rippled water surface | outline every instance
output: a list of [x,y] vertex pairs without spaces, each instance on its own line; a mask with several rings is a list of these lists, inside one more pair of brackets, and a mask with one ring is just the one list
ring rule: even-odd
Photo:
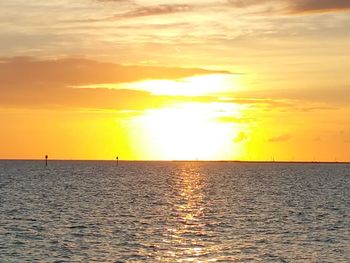
[[118,168],[114,162],[80,162],[52,161],[47,168],[40,161],[0,161],[0,262],[212,262],[350,262],[350,164],[268,164],[213,162],[121,162]]

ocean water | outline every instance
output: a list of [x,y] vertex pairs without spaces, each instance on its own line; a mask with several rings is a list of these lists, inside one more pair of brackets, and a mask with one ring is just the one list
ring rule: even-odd
[[43,161],[0,161],[0,262],[350,262],[350,164],[319,164],[240,163],[220,162],[120,162],[118,168],[114,162],[51,161],[46,169]]

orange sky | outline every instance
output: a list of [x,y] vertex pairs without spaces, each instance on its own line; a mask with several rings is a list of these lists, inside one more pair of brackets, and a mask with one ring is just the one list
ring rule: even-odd
[[189,1],[94,0],[62,1],[12,1],[0,2],[0,122],[0,158],[41,158],[46,154],[55,159],[115,159],[116,155],[129,160],[171,160],[175,159],[228,160],[350,161],[350,50],[350,0],[261,0]]

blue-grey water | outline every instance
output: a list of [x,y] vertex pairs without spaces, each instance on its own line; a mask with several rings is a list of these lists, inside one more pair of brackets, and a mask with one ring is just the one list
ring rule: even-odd
[[350,164],[304,164],[201,162],[120,162],[119,167],[113,162],[51,161],[46,169],[43,161],[0,161],[0,262],[293,262],[350,262]]

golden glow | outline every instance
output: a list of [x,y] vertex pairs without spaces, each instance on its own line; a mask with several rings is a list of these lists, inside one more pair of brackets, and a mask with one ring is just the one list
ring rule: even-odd
[[[342,1],[327,1],[327,6],[318,4],[323,1],[312,0],[313,4],[305,5],[300,1],[245,1],[244,5],[236,3],[244,1],[195,1],[178,3],[167,1],[79,1],[77,5],[69,1],[15,1],[0,1],[0,24],[2,28],[0,71],[0,158],[40,158],[47,153],[54,158],[67,159],[115,159],[116,153],[123,159],[204,159],[251,160],[350,161],[350,124],[349,77],[348,70],[350,63],[349,49],[348,8]],[[212,105],[217,103],[227,104],[219,110]],[[234,109],[239,104],[239,111],[227,110],[230,104]],[[52,29],[55,29],[55,39],[60,41],[53,41]],[[320,41],[328,44],[320,46]]]

